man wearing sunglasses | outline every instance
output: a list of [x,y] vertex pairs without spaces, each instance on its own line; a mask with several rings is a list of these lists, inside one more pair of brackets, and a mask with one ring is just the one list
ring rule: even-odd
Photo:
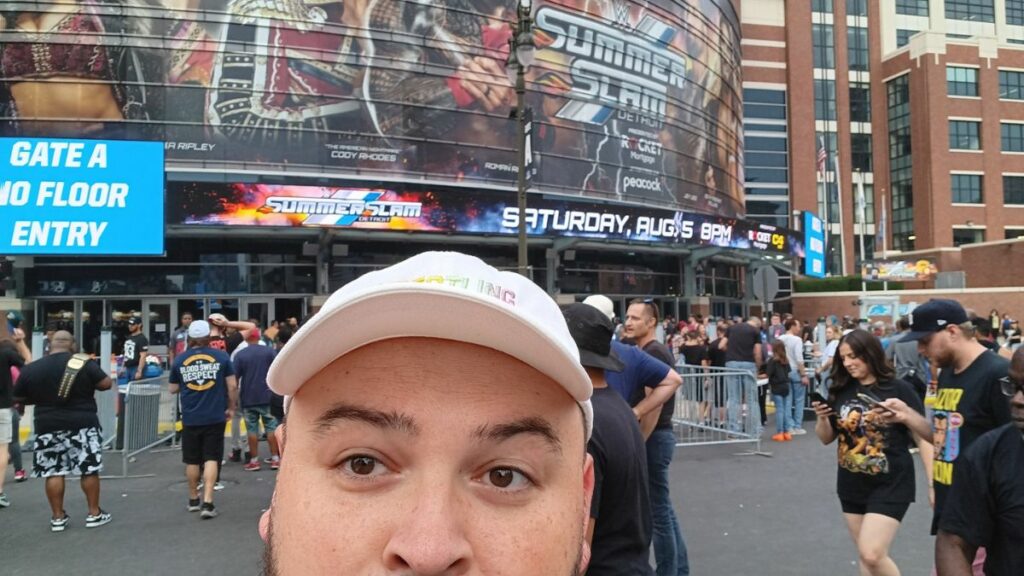
[[974,339],[973,327],[963,307],[956,300],[932,299],[917,308],[909,315],[911,330],[900,342],[917,341],[921,354],[929,358],[934,366],[940,368],[936,401],[933,407],[933,428],[936,432],[935,458],[931,470],[926,470],[934,504],[932,535],[937,531],[949,490],[955,483],[955,471],[959,466],[958,459],[981,435],[1010,421],[1010,412],[1000,387],[1000,379],[1008,375],[1009,361],[985,348]]
[[936,547],[936,563],[939,576],[971,576],[972,562],[979,547],[985,547],[987,554],[983,572],[988,576],[1010,576],[1024,573],[1024,548],[1020,545],[1024,530],[1024,349],[1018,349],[1013,356],[1008,376],[1000,380],[1002,393],[1008,401],[1012,421],[981,436],[960,458],[956,468],[954,482],[947,499],[946,508],[940,521]]

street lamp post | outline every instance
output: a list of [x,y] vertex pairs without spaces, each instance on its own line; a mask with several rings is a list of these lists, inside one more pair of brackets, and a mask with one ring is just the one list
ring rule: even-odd
[[535,47],[532,35],[532,0],[519,0],[517,8],[517,20],[513,27],[513,34],[509,41],[510,47],[507,65],[507,72],[514,83],[517,100],[514,113],[517,121],[517,154],[518,158],[517,189],[518,217],[518,273],[529,277],[528,266],[526,212],[527,208],[527,183],[526,178],[528,149],[526,140],[527,110],[525,99],[525,71],[535,60]]

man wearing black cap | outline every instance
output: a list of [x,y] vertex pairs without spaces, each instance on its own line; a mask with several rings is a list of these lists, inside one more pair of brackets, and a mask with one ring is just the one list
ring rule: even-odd
[[933,365],[941,369],[933,415],[935,457],[932,470],[928,471],[929,487],[933,490],[934,510],[932,534],[936,534],[946,498],[954,480],[954,471],[958,456],[966,451],[975,440],[988,431],[1010,422],[1009,407],[1001,391],[1000,380],[1008,376],[1009,364],[1007,360],[988,350],[974,339],[973,327],[963,307],[955,300],[933,299],[913,310],[909,317],[911,329],[902,341],[917,341],[921,353],[931,359]]
[[142,332],[142,318],[132,315],[128,320],[129,335],[124,344],[123,351],[124,373],[118,382],[118,389],[120,405],[118,412],[116,440],[116,449],[123,449],[124,429],[125,425],[124,421],[128,396],[129,382],[141,379],[148,351],[148,340]]
[[587,448],[594,461],[594,487],[587,538],[592,551],[587,576],[654,575],[648,560],[651,541],[652,524],[648,487],[645,444],[634,412],[620,395],[609,387],[605,379],[605,370],[619,372],[625,367],[610,346],[614,329],[608,318],[594,307],[586,304],[573,304],[563,311],[572,338],[579,348],[580,360],[595,387],[592,399],[594,414],[593,434]]

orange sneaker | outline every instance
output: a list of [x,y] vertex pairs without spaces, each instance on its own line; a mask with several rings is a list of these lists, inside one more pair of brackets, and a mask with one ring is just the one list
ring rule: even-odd
[[792,435],[788,432],[784,433],[783,432],[784,440],[787,441],[791,441],[792,439]]
[[771,437],[772,440],[778,442],[783,442],[787,440],[786,435],[785,433],[777,433]]

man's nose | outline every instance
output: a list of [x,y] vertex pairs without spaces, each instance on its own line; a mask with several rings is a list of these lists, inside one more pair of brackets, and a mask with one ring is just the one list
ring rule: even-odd
[[412,576],[459,576],[470,573],[472,552],[471,546],[465,536],[465,527],[461,519],[460,500],[453,487],[446,489],[434,482],[424,482],[420,488],[414,505],[409,508],[404,522],[392,536],[385,549],[384,565],[389,571]]

